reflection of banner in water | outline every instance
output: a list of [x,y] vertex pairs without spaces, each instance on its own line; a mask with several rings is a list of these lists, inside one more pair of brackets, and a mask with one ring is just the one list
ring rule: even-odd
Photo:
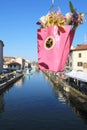
[[51,26],[47,28],[43,28],[39,29],[37,33],[38,39],[38,58],[39,68],[42,70],[47,70],[56,72],[63,71],[67,60],[70,49],[73,39],[75,31],[73,30],[71,30],[71,26],[69,25],[67,26],[65,26],[65,30],[61,30],[61,28],[59,32],[59,28],[56,26]]

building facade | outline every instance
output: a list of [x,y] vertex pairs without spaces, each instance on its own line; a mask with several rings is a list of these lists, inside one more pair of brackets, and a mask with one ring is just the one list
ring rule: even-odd
[[[26,67],[27,69],[30,63],[29,60],[24,59],[20,57],[15,58],[17,57],[5,57],[3,58],[4,60],[3,68],[16,69],[16,70],[19,69],[24,69]],[[18,64],[17,65],[17,63],[18,63]]]
[[20,70],[21,68],[21,64],[20,64],[16,62],[12,62],[8,64],[8,69],[13,70]]
[[77,45],[75,48],[71,49],[69,57],[69,67],[71,70],[75,70],[80,71],[87,72],[87,44],[79,44],[81,45]]
[[4,45],[3,41],[0,40],[0,73],[2,71],[3,67],[3,49]]

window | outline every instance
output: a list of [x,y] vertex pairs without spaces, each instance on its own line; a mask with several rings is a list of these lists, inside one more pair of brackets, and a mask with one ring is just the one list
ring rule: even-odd
[[12,65],[9,66],[12,67]]
[[72,67],[72,62],[70,62],[70,67]]
[[87,68],[87,63],[84,63],[83,66],[83,68]]
[[14,68],[16,68],[16,65],[14,65]]
[[82,66],[84,64],[82,62],[78,62],[77,65],[78,66]]
[[81,58],[81,53],[80,54],[79,52],[78,57]]

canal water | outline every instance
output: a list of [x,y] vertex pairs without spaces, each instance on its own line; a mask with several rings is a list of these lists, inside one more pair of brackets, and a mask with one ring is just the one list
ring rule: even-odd
[[10,86],[9,87],[8,89],[0,94],[0,130],[78,130],[87,130],[87,119],[86,117],[81,115],[75,108],[71,106],[69,102],[63,95],[62,91],[52,84],[42,72],[36,72],[31,75],[27,75],[19,80],[14,84]]

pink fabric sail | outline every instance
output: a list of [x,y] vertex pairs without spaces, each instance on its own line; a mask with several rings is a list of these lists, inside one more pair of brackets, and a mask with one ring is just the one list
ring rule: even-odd
[[64,70],[64,65],[65,67],[66,62],[70,49],[74,35],[74,31],[72,29],[71,31],[71,26],[69,25],[67,26],[65,26],[65,30],[64,31],[60,30],[59,29],[57,26],[51,26],[47,28],[42,28],[37,31],[38,41],[37,40],[38,44],[38,59],[39,69],[42,70],[46,70],[55,72],[59,72]]

